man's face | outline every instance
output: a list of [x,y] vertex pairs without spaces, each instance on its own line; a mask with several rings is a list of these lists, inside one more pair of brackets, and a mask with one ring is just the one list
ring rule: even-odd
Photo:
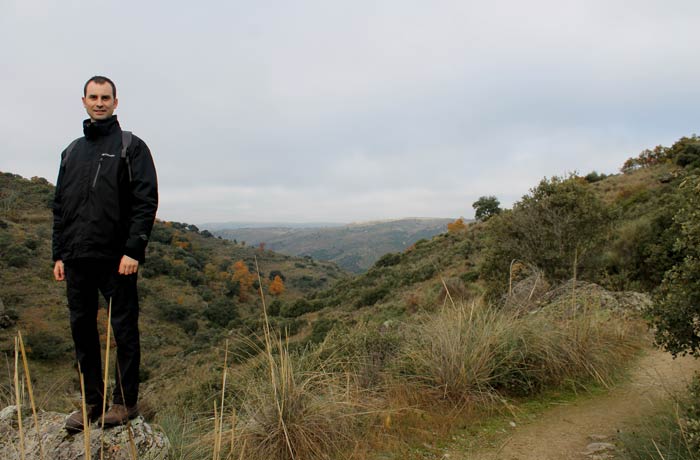
[[113,97],[111,85],[109,83],[99,84],[92,81],[87,86],[85,95],[82,99],[83,104],[88,114],[92,121],[104,120],[110,118],[118,105],[118,100]]

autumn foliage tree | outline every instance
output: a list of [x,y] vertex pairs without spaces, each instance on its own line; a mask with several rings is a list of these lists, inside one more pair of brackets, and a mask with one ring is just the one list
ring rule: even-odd
[[271,295],[276,296],[280,295],[284,292],[285,288],[284,283],[279,275],[276,275],[273,280],[270,284],[268,290]]
[[447,224],[447,229],[448,233],[455,233],[460,232],[466,230],[466,226],[462,218],[457,218],[454,222],[450,223]]
[[246,264],[241,259],[233,264],[233,270],[232,281],[238,283],[239,287],[238,295],[241,302],[246,301],[248,294],[252,289],[255,277],[249,270]]

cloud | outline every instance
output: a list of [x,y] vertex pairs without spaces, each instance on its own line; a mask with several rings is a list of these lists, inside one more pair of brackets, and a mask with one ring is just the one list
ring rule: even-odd
[[614,173],[625,159],[650,146],[670,143],[697,130],[695,108],[700,101],[700,63],[694,57],[700,31],[693,22],[700,12],[697,1],[661,2],[641,0],[632,7],[622,0],[497,2],[450,1],[258,2],[165,2],[98,4],[81,1],[16,2],[0,6],[0,37],[7,45],[0,53],[8,72],[0,72],[0,94],[5,109],[0,114],[1,170],[55,179],[59,153],[80,131],[82,82],[93,74],[108,74],[117,82],[120,101],[118,113],[123,126],[146,140],[154,154],[161,184],[161,218],[197,222],[220,220],[324,220],[353,221],[394,216],[470,216],[472,202],[481,195],[498,195],[504,203],[518,199],[542,177],[594,170]]

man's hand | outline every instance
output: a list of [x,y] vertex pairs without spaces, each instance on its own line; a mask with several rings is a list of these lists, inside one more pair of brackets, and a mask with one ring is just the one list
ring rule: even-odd
[[65,279],[65,274],[64,265],[62,261],[63,260],[58,260],[55,262],[54,271],[53,269],[54,276],[56,281],[64,281]]
[[118,273],[122,275],[131,275],[137,273],[139,262],[136,260],[124,254],[120,262]]

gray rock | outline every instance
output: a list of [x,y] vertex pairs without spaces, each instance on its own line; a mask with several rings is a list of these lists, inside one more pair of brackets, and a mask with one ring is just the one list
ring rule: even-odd
[[[137,458],[141,460],[167,460],[170,452],[170,442],[164,433],[153,429],[142,417],[137,417],[127,426],[122,426],[101,430],[96,422],[91,425],[89,432],[91,459],[100,459],[100,449],[104,449],[103,456],[104,460],[130,460],[134,457],[129,453],[132,448],[136,448]],[[69,434],[64,428],[66,415],[53,412],[42,412],[38,414],[39,428],[37,433],[32,416],[27,414],[22,418],[24,437],[25,460],[38,460],[42,458],[41,450],[43,446],[44,458],[55,460],[76,460],[85,458],[85,433]],[[17,460],[21,459],[19,434],[15,408],[11,406],[0,411],[0,458],[4,460]]]
[[605,453],[614,451],[616,449],[614,444],[601,442],[595,442],[588,445],[586,449],[582,454],[588,456],[605,454]]

